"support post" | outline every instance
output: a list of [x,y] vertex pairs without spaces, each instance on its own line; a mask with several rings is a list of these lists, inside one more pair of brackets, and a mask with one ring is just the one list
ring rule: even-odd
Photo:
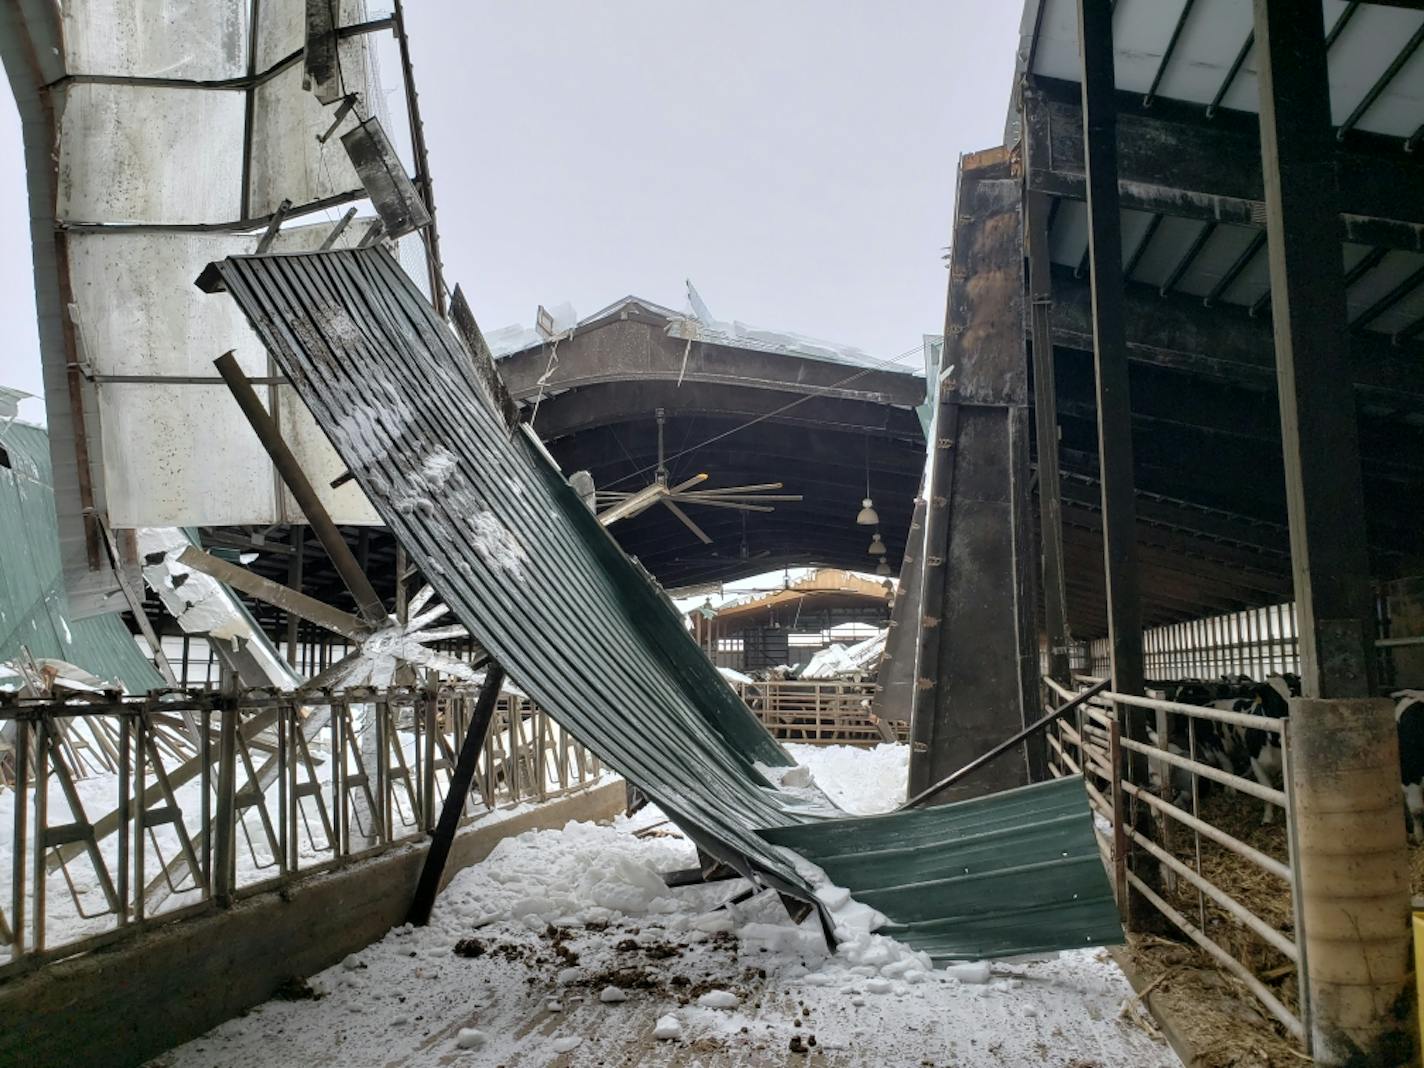
[[1051,323],[1052,284],[1048,243],[1048,198],[1042,193],[1027,192],[1025,202],[1025,231],[1029,269],[1029,306],[1033,367],[1035,426],[1037,443],[1041,576],[1048,647],[1048,675],[1064,686],[1069,682],[1067,618],[1056,407],[1056,396]]
[[415,926],[427,925],[474,776],[475,769],[494,715],[504,677],[504,670],[491,660],[486,670],[486,677],[459,752],[438,822],[435,828],[406,921]]
[[[236,812],[236,756],[239,712],[236,694],[236,676],[225,665],[221,670],[221,688],[219,758],[217,789],[217,808],[214,831],[215,842],[211,892],[215,903],[224,908],[231,906],[235,884]],[[136,880],[136,885],[141,886],[142,880]]]
[[[1104,544],[1110,675],[1115,692],[1134,695],[1143,693],[1144,677],[1140,582],[1137,564],[1134,473],[1127,349],[1122,304],[1123,288],[1113,32],[1111,0],[1077,0],[1089,233],[1096,396]],[[1125,919],[1129,930],[1145,931],[1158,925],[1150,904],[1134,889],[1126,897]],[[1118,704],[1117,719],[1128,738],[1146,744],[1148,720],[1140,710]],[[1149,783],[1148,761],[1143,754],[1130,751],[1116,774],[1145,789]],[[1134,802],[1129,817],[1140,834],[1149,839],[1155,834],[1149,810]],[[1146,859],[1132,871],[1154,890],[1160,882],[1156,863]]]
[[1286,0],[1255,0],[1253,11],[1260,98],[1260,124],[1274,336],[1303,697],[1290,702],[1288,770],[1302,959],[1303,1004],[1309,1005],[1308,1038],[1317,1065],[1417,1063],[1410,963],[1410,901],[1406,842],[1397,786],[1398,740],[1390,702],[1371,698],[1375,680],[1374,613],[1365,536],[1356,410],[1350,386],[1347,315],[1341,264],[1341,239],[1323,11]]
[[376,627],[386,626],[388,615],[381,600],[310,483],[237,361],[233,352],[229,351],[215,360],[215,365],[259,439],[354,599],[362,619]]
[[[290,531],[289,539],[292,551],[289,561],[288,586],[300,594],[303,581],[305,530],[300,524],[293,524]],[[293,669],[297,666],[297,646],[300,624],[300,617],[291,611],[286,611],[286,660]]]

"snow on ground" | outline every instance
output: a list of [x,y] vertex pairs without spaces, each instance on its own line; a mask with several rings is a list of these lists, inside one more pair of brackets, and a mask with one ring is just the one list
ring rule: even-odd
[[[746,886],[741,880],[669,890],[657,873],[695,865],[695,850],[655,808],[609,825],[572,824],[560,831],[533,831],[503,841],[484,862],[460,872],[438,901],[428,928],[397,927],[386,938],[286,992],[292,1000],[273,1000],[152,1062],[165,1068],[340,1064],[344,1066],[759,1065],[798,1063],[802,1053],[824,1065],[1125,1065],[1168,1068],[1179,1064],[1170,1051],[1118,1015],[1131,989],[1103,951],[1079,950],[1035,962],[980,964],[928,971],[924,957],[891,940],[856,929],[858,905],[837,900],[836,921],[846,943],[828,957],[815,918],[795,927],[772,892],[729,905]],[[903,797],[905,758],[893,745],[870,750],[791,746],[823,788],[854,812],[888,811]]]

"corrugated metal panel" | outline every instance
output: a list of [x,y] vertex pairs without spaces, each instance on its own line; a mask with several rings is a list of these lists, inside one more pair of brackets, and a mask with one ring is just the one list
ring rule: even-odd
[[1118,914],[1095,839],[1091,815],[1081,781],[1065,778],[941,807],[762,831],[764,839],[792,848],[823,869],[836,884],[853,888],[857,900],[884,913],[896,924],[885,931],[939,959],[965,959],[1011,955],[1118,942],[1122,936]]
[[[48,435],[43,428],[15,422],[4,431],[3,444],[11,460],[9,469],[0,468],[0,626],[0,661],[9,661],[25,646],[33,657],[64,659],[107,681],[118,681],[130,692],[140,693],[164,685],[160,675],[138,649],[124,622],[114,613],[79,619],[70,618],[62,584],[57,524],[52,487]],[[0,668],[0,683],[6,673]]]
[[351,252],[230,258],[219,265],[222,278],[376,507],[444,600],[524,691],[728,861],[746,862],[799,893],[809,893],[787,858],[755,835],[753,829],[838,813],[826,800],[778,791],[756,764],[784,768],[794,763],[754,718],[692,641],[675,610],[643,576],[569,487],[534,440],[508,430],[484,400],[467,356],[389,255],[376,248]]
[[[815,789],[783,790],[772,783],[793,762],[746,708],[693,641],[675,608],[598,523],[525,428],[510,432],[485,399],[468,356],[386,252],[372,250],[230,258],[214,267],[383,517],[442,598],[523,691],[652,798],[705,849],[760,881],[812,901],[815,895],[790,854],[757,833],[760,829],[821,823],[805,840],[813,845],[856,838],[855,823],[822,823],[843,815]],[[881,817],[865,833],[910,843],[890,868],[912,882],[921,870],[948,871],[949,861],[918,853],[915,837],[956,818],[945,811]],[[907,941],[929,947],[968,944],[954,939],[960,917],[902,897],[880,910],[904,924]],[[1011,823],[1035,819],[1041,809],[1014,797],[1001,812],[987,799],[977,811]],[[1012,918],[996,912],[980,921],[980,931],[999,921],[1009,929],[994,945],[1025,942]],[[1021,896],[1044,879],[1039,867],[1001,880]],[[878,873],[855,869],[850,890],[879,892]],[[1078,784],[1076,821],[1092,841],[1086,796]],[[1070,828],[1055,822],[1047,840],[1056,845]],[[968,894],[945,899],[973,913]],[[1067,812],[1069,786],[1051,794]],[[1108,890],[1094,851],[1098,894]],[[1058,946],[1081,944],[1076,930]],[[1057,921],[1069,898],[1048,911]]]

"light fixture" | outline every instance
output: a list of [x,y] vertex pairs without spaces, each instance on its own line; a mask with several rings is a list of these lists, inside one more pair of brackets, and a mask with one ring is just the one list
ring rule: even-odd
[[862,502],[862,507],[856,518],[857,525],[868,526],[877,526],[879,522],[878,514],[874,508],[870,488],[869,449],[869,433],[866,434],[865,445],[866,495]]
[[879,556],[883,557],[886,553],[886,547],[882,540],[878,530],[873,536],[872,541],[868,548],[868,553],[873,556]]
[[886,560],[882,557],[876,569],[876,574],[882,576],[890,576],[892,573],[890,568]]

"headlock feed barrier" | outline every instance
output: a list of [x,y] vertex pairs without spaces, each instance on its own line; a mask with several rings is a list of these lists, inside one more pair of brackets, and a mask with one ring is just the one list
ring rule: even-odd
[[905,941],[942,957],[968,957],[1096,944],[1121,937],[1109,883],[1098,858],[1086,793],[1079,783],[1051,783],[967,804],[851,821],[816,788],[783,786],[782,777],[794,762],[729,687],[691,637],[672,604],[597,522],[526,427],[507,423],[490,393],[488,355],[464,346],[385,251],[369,249],[229,258],[209,266],[198,285],[230,292],[394,535],[472,635],[536,703],[654,800],[699,847],[746,878],[817,907],[829,931],[832,921],[798,852],[887,916]]

